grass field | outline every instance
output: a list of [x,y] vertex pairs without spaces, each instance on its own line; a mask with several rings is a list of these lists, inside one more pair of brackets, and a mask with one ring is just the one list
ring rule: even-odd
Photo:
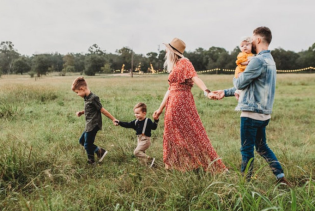
[[[36,80],[27,76],[1,76],[0,85],[0,210],[218,210],[315,210],[315,94],[315,74],[280,74],[277,79],[276,98],[271,122],[267,128],[268,142],[282,164],[287,178],[294,185],[291,189],[283,185],[275,185],[275,178],[263,159],[257,155],[255,162],[255,170],[256,178],[250,183],[245,182],[239,171],[240,163],[239,113],[234,110],[237,101],[233,98],[226,98],[220,101],[209,101],[197,87],[192,88],[198,111],[211,142],[230,170],[230,174],[212,175],[206,172],[187,172],[167,171],[163,169],[162,154],[163,114],[157,130],[153,132],[151,146],[147,153],[157,158],[158,166],[153,169],[141,167],[132,153],[137,143],[134,130],[113,126],[110,120],[103,116],[103,130],[98,133],[94,143],[110,151],[101,165],[93,166],[86,165],[86,152],[77,142],[84,129],[84,117],[76,117],[75,112],[83,109],[84,101],[69,89],[75,76],[57,77],[44,77]],[[168,87],[166,75],[153,76],[117,77],[102,76],[86,77],[90,89],[101,98],[102,105],[119,120],[130,121],[134,119],[132,107],[138,102],[145,102],[148,107],[148,117],[152,116],[153,111],[157,109]],[[228,88],[232,86],[232,75],[199,75],[211,90]]]

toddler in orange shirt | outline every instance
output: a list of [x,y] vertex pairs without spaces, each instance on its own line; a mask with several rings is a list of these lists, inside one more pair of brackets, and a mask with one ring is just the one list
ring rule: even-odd
[[[242,39],[239,47],[241,51],[239,54],[238,54],[236,62],[237,66],[235,70],[235,78],[238,78],[240,73],[244,72],[246,67],[250,61],[250,59],[254,56],[251,52],[252,48],[252,41],[251,37],[245,37],[243,38]],[[238,99],[238,97],[241,93],[241,90],[236,90],[235,93],[236,98]]]

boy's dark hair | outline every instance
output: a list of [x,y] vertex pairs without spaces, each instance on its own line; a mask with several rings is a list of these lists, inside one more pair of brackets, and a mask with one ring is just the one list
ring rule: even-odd
[[272,39],[272,35],[271,30],[267,27],[261,26],[263,27],[259,27],[257,28],[252,32],[256,35],[260,35],[264,40],[264,41],[268,43],[268,45],[270,44]]
[[76,78],[73,82],[72,87],[71,87],[73,91],[76,90],[78,90],[82,87],[87,87],[87,84],[84,78],[85,77],[80,77]]
[[137,103],[134,107],[134,109],[139,108],[141,108],[142,113],[143,112],[147,112],[147,107],[145,103],[139,102],[141,103]]

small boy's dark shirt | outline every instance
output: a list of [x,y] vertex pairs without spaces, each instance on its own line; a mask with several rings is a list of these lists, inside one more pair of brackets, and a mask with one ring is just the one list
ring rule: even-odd
[[101,110],[103,106],[102,105],[98,96],[95,95],[91,92],[88,96],[84,97],[84,101],[85,109],[84,107],[85,117],[86,123],[85,132],[89,132],[93,130],[97,125],[100,131],[102,128],[102,121]]
[[[132,129],[136,130],[136,135],[140,135],[142,134],[143,126],[144,128],[145,119],[141,121],[138,120],[136,124],[136,119],[130,122],[123,122],[119,121],[119,125],[126,128],[134,128]],[[147,124],[145,132],[145,136],[151,137],[151,130],[155,130],[157,128],[158,122],[160,120],[155,120],[153,123],[152,120],[148,118]]]

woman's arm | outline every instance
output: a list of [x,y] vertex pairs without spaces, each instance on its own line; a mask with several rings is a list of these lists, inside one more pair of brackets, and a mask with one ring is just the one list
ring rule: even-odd
[[193,77],[192,79],[197,86],[203,91],[209,90],[210,91],[206,86],[202,80],[197,76]]
[[160,115],[163,111],[164,107],[165,109],[166,104],[169,94],[169,89],[165,94],[165,95],[161,104],[160,105],[159,109],[154,112],[153,117],[154,119],[158,119]]

